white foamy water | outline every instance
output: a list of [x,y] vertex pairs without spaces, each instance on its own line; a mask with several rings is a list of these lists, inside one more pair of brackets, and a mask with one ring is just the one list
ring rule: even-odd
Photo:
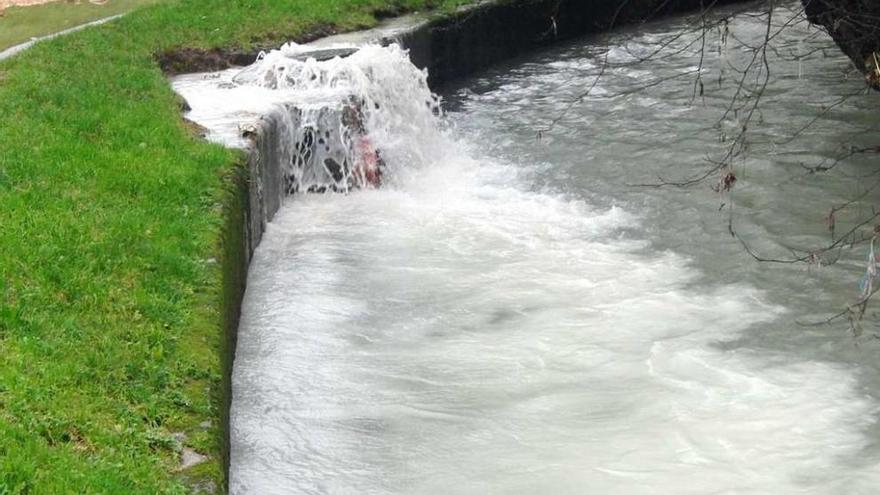
[[[237,494],[519,494],[873,494],[880,484],[876,431],[877,401],[865,390],[875,377],[858,363],[819,357],[793,337],[791,322],[803,308],[787,274],[772,286],[749,271],[732,282],[725,275],[744,260],[717,259],[694,233],[693,213],[717,208],[657,192],[640,204],[619,186],[620,201],[609,177],[641,174],[657,160],[702,155],[702,140],[676,141],[676,157],[660,146],[626,155],[631,170],[594,163],[593,149],[636,144],[638,137],[623,134],[643,123],[658,141],[668,141],[663,124],[683,111],[668,96],[645,93],[612,103],[617,120],[594,118],[605,103],[587,103],[568,120],[594,122],[589,139],[550,136],[550,144],[536,152],[516,134],[538,118],[554,87],[596,64],[596,55],[551,54],[534,69],[523,65],[478,84],[492,88],[465,97],[458,129],[444,130],[422,73],[411,67],[400,49],[371,47],[347,59],[289,65],[282,53],[272,54],[233,84],[235,73],[193,109],[210,113],[212,98],[231,102],[228,91],[306,105],[315,94],[354,95],[366,102],[366,129],[388,164],[383,188],[290,197],[269,227],[251,265],[233,373],[231,492]],[[684,55],[652,71],[680,71]],[[688,253],[664,247],[693,236]],[[263,110],[243,99],[236,102],[245,112]],[[309,83],[323,77],[335,82],[328,88]],[[596,98],[614,91],[600,84]],[[225,121],[217,105],[214,123]],[[292,84],[278,84],[293,71]]]
[[877,472],[849,467],[868,440],[862,430],[872,422],[876,404],[859,393],[850,369],[819,362],[773,362],[747,351],[726,352],[711,345],[756,324],[771,325],[782,309],[768,306],[754,288],[734,286],[699,294],[687,288],[695,273],[686,261],[671,253],[652,253],[641,243],[619,239],[618,230],[639,225],[637,219],[619,209],[596,211],[577,201],[522,191],[515,167],[484,162],[442,163],[400,188],[301,198],[290,203],[273,223],[252,267],[235,365],[233,420],[233,492],[248,493],[872,493]]

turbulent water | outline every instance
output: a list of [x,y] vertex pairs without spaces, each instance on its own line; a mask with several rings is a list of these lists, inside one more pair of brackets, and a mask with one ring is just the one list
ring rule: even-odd
[[[740,15],[730,23],[730,33],[709,29],[701,68],[701,36],[684,18],[643,26],[636,30],[583,39],[497,67],[447,94],[447,115],[438,118],[422,74],[407,64],[400,50],[375,48],[330,64],[373,64],[365,79],[349,78],[338,84],[370,101],[366,130],[388,164],[382,187],[341,194],[300,194],[289,199],[271,224],[253,260],[240,329],[233,379],[231,492],[236,493],[381,493],[872,494],[880,487],[880,432],[877,427],[880,349],[870,317],[856,338],[844,320],[818,328],[796,323],[825,318],[857,298],[866,245],[859,245],[831,267],[757,263],[728,232],[728,222],[761,256],[790,256],[787,246],[809,248],[829,242],[823,218],[830,207],[860,194],[874,165],[870,155],[859,154],[829,172],[811,175],[803,168],[830,162],[847,147],[880,143],[875,97],[860,93],[862,83],[844,79],[847,64],[824,35],[795,23],[773,39],[771,79],[750,130],[750,150],[734,163],[738,181],[730,195],[711,191],[715,179],[690,189],[637,187],[632,184],[687,178],[711,166],[705,159],[725,152],[718,133],[741,126],[741,112],[715,128],[736,89],[737,68],[752,55],[739,43],[755,43],[764,36],[766,16]],[[840,214],[841,230],[865,213],[856,208]],[[603,75],[581,103],[567,103],[591,86],[598,73]],[[785,24],[793,12],[778,9],[774,24]],[[694,70],[701,69],[704,89],[700,97]],[[821,112],[822,118],[806,130],[798,131]],[[663,45],[662,54],[636,64]]]

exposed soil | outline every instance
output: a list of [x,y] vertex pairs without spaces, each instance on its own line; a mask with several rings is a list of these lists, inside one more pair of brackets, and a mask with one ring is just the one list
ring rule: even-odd
[[[54,2],[60,0],[0,0],[0,15],[2,15],[2,11],[9,7],[16,6],[31,6]],[[88,3],[99,5],[106,4],[109,0],[89,0]],[[69,3],[82,3],[83,0],[63,0]]]
[[307,43],[336,33],[336,27],[326,24],[317,27],[305,34],[293,37],[281,35],[273,35],[266,39],[259,40],[252,46],[246,49],[238,48],[212,48],[208,49],[181,47],[172,49],[156,55],[158,63],[163,72],[169,76],[189,73],[218,71],[238,66],[245,66],[253,63],[261,51],[266,51],[277,48],[284,42],[293,41],[297,43]]
[[54,0],[0,0],[0,12],[11,6],[28,6],[41,4],[48,3]]

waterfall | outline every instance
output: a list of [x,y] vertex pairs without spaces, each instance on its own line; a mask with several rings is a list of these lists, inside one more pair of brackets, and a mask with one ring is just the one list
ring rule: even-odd
[[382,182],[391,180],[396,169],[424,164],[443,139],[439,131],[440,99],[427,86],[427,73],[410,63],[407,51],[396,45],[384,47],[372,45],[361,48],[344,57],[338,56],[322,60],[310,55],[303,46],[292,43],[259,56],[257,62],[234,75],[231,84],[243,88],[257,88],[270,93],[283,122],[277,153],[284,159],[286,192],[347,192],[353,188],[378,187]]

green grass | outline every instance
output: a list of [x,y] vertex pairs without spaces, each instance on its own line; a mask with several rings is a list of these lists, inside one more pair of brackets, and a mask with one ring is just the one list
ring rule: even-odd
[[[241,215],[241,187],[232,178],[240,173],[241,155],[191,137],[180,117],[178,101],[156,63],[154,54],[176,47],[245,47],[271,40],[283,41],[328,23],[342,30],[372,25],[376,8],[388,8],[383,0],[174,0],[133,12],[119,21],[36,45],[33,49],[0,65],[0,494],[188,493],[197,482],[222,480],[221,434],[224,326],[234,312],[236,244]],[[187,473],[175,472],[182,445],[210,455],[213,460]],[[406,0],[406,8],[424,8],[427,0]],[[181,445],[174,433],[187,435]]]
[[49,34],[99,19],[122,13],[128,12],[138,7],[157,3],[163,0],[110,0],[102,5],[93,4],[85,0],[77,2],[60,0],[52,3],[26,7],[12,7],[4,11],[3,15],[0,19],[0,51],[17,44],[25,42],[32,38]]

